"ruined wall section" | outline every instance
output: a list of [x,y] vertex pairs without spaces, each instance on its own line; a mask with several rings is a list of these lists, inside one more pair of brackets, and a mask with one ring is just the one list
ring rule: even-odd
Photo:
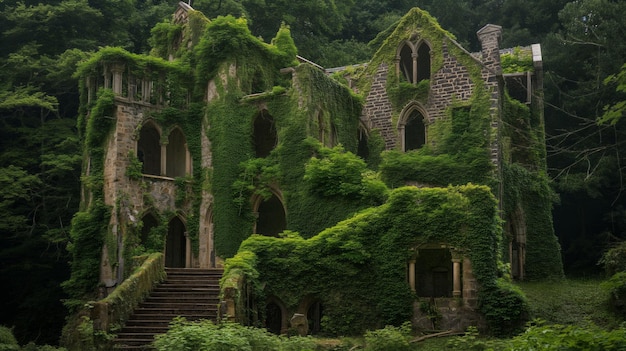
[[385,146],[387,150],[394,149],[398,143],[398,138],[397,127],[393,125],[392,117],[393,115],[393,107],[386,90],[388,70],[388,66],[384,63],[379,66],[375,75],[372,79],[373,81],[365,102],[361,118],[365,124],[370,130],[375,129],[379,130],[381,136],[385,142]]

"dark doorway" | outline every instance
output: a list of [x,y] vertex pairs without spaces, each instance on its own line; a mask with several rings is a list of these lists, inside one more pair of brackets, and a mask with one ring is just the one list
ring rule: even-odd
[[323,308],[321,302],[317,301],[317,302],[312,303],[307,312],[307,318],[309,326],[309,332],[314,335],[319,334],[321,330],[321,322],[323,315]]
[[185,225],[177,216],[170,221],[168,228],[165,253],[165,266],[172,268],[185,268],[186,251]]
[[453,280],[452,269],[452,259],[450,250],[446,249],[419,249],[416,261],[416,291],[418,296],[423,297],[451,297]]
[[258,208],[258,216],[256,228],[256,233],[268,236],[272,236],[276,237],[280,233],[286,229],[286,223],[285,212],[281,201],[275,194],[271,198],[261,203]]
[[265,326],[268,331],[275,334],[280,335],[282,330],[282,311],[280,307],[274,302],[269,302],[266,307],[266,315]]

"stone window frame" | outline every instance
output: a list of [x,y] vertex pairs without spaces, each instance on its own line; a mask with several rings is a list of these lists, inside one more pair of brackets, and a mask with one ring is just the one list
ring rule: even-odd
[[[416,41],[412,39],[403,41],[398,47],[396,53],[395,63],[396,67],[396,75],[398,76],[398,80],[404,74],[408,82],[415,85],[420,81],[426,79],[430,79],[430,77],[420,77],[418,74],[418,63],[420,62],[418,53],[422,45],[426,45],[430,54],[428,58],[428,64],[432,66],[432,57],[433,53],[432,46],[428,41],[424,39],[420,39]],[[408,46],[411,52],[412,67],[410,72],[413,77],[406,77],[406,74],[402,72],[401,68],[402,58],[402,52],[406,45]],[[430,74],[432,75],[432,70],[429,69]]]
[[413,112],[417,111],[422,116],[422,120],[424,127],[424,145],[428,144],[428,128],[429,122],[428,114],[426,109],[423,105],[416,101],[413,101],[406,105],[400,114],[397,127],[401,149],[404,152],[409,151],[406,148],[406,134],[405,127],[407,123]]
[[[142,175],[145,177],[164,179],[174,179],[174,177],[168,175],[167,164],[167,156],[168,154],[167,149],[170,137],[175,130],[178,130],[182,136],[184,140],[183,146],[185,150],[185,176],[190,176],[193,172],[192,166],[193,166],[192,158],[189,149],[186,136],[183,129],[179,126],[175,125],[167,129],[162,128],[157,121],[150,119],[146,119],[140,126],[135,145],[136,154],[141,162],[141,158],[139,155],[141,140],[141,130],[147,126],[155,129],[159,137],[160,154],[159,165],[159,174],[144,173],[142,170]],[[163,140],[164,135],[168,135],[166,141]]]
[[185,134],[183,129],[178,125],[174,125],[168,129],[167,138],[167,144],[162,144],[165,148],[165,158],[162,157],[162,174],[170,178],[175,178],[176,175],[172,176],[168,170],[167,166],[168,164],[168,148],[172,134],[176,131],[178,131],[182,137],[184,141],[182,145],[184,149],[185,154],[184,156],[185,160],[184,169],[184,176],[188,176],[192,174],[192,159],[191,155],[187,141],[187,137]]

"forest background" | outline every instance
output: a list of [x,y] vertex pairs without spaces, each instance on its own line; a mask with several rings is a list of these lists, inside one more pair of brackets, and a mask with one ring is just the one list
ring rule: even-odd
[[[549,173],[555,193],[554,216],[555,230],[561,244],[566,273],[569,277],[602,275],[602,267],[598,264],[603,252],[626,239],[626,136],[626,122],[621,120],[626,102],[626,2],[617,0],[298,0],[195,0],[191,5],[210,18],[228,14],[247,17],[252,33],[268,40],[274,36],[282,22],[289,25],[300,55],[327,68],[366,62],[380,43],[377,37],[415,5],[428,11],[471,52],[480,50],[475,32],[489,22],[503,26],[502,48],[542,43],[545,72],[545,109]],[[169,19],[178,4],[172,0],[0,0],[0,283],[0,325],[12,326],[20,343],[57,344],[66,313],[61,283],[69,278],[69,224],[79,205],[81,154],[76,125],[78,110],[78,81],[72,76],[78,63],[103,46],[119,46],[136,53],[148,53],[151,28],[157,23]]]

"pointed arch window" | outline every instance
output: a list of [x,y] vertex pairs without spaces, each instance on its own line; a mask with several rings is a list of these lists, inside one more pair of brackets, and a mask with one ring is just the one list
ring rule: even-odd
[[171,132],[168,138],[168,143],[166,153],[166,176],[174,178],[177,177],[183,177],[187,174],[188,154],[185,136],[179,128],[174,128]]
[[137,157],[143,165],[142,172],[143,174],[154,175],[161,175],[161,155],[160,132],[154,124],[149,122],[143,125],[140,132],[137,148]]
[[418,103],[413,102],[409,106],[405,108],[401,116],[398,126],[398,130],[400,138],[401,148],[404,151],[414,150],[422,148],[426,144],[427,138],[427,127],[426,129],[427,119],[424,110]]
[[423,80],[430,79],[431,68],[430,67],[431,62],[430,57],[430,46],[425,41],[421,41],[417,46],[410,42],[405,42],[398,51],[396,59],[396,70],[400,80],[415,84]]

